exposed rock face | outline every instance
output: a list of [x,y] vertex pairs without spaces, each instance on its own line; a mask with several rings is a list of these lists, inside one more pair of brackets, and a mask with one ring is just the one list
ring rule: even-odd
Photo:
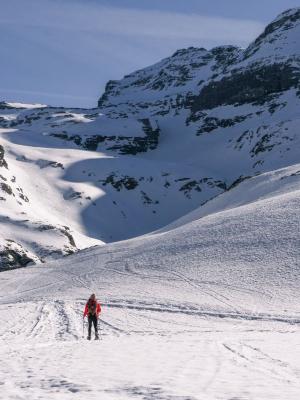
[[2,271],[16,268],[25,267],[29,264],[35,263],[33,259],[27,256],[26,252],[22,250],[20,251],[14,250],[7,248],[6,248],[1,251],[0,252],[0,267],[1,265],[0,271]]
[[221,46],[208,51],[202,48],[198,49],[193,47],[186,49],[179,50],[170,57],[163,60],[157,64],[142,70],[137,71],[124,77],[122,81],[109,81],[105,88],[105,92],[98,101],[98,106],[111,114],[116,114],[121,113],[127,115],[129,113],[145,115],[145,110],[147,115],[158,116],[163,116],[168,114],[173,108],[176,112],[187,105],[187,97],[193,92],[203,85],[207,80],[222,73],[240,57],[241,50],[233,46]]
[[3,167],[7,169],[8,169],[8,166],[6,161],[4,157],[4,153],[5,154],[3,146],[0,145],[0,168]]
[[204,86],[199,95],[194,97],[191,101],[191,107],[192,111],[207,110],[215,108],[222,105],[241,105],[249,103],[264,104],[275,96],[283,92],[293,88],[300,89],[300,69],[294,67],[288,64],[283,64],[275,63],[270,65],[254,67],[237,72],[235,71],[229,76],[224,77],[218,81],[211,81],[208,85]]

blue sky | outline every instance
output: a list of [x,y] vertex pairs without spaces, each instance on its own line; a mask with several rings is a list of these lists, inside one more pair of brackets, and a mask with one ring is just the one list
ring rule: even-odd
[[82,106],[91,107],[96,105],[97,99],[104,89],[105,83],[110,79],[120,79],[123,75],[156,62],[163,58],[172,54],[176,49],[190,46],[210,48],[221,44],[232,44],[244,47],[262,31],[265,25],[285,9],[300,6],[300,0],[126,0],[9,0],[1,3],[0,26],[0,48],[1,52],[0,75],[0,99],[29,102],[40,102],[53,105]]

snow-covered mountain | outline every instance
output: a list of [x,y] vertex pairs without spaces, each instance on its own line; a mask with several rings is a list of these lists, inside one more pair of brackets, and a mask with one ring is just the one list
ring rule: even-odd
[[[299,45],[300,8],[282,13],[246,50],[229,47],[207,50],[190,48],[179,52],[155,65],[134,73],[117,82],[110,82],[96,109],[86,110],[2,102],[0,106],[0,264],[2,269],[27,266],[0,273],[0,388],[1,398],[43,400],[53,399],[150,400],[269,400],[298,400],[300,391],[299,339],[300,311],[299,237],[300,229],[300,161],[299,156],[300,82]],[[100,320],[100,342],[85,341],[86,331],[82,316],[86,300],[93,291],[103,305]]]
[[125,76],[121,81],[109,81],[96,109],[73,109],[2,102],[0,106],[0,201],[1,209],[0,258],[2,268],[25,265],[74,252],[84,247],[131,238],[163,228],[196,209],[201,214],[201,205],[208,206],[212,198],[225,199],[234,187],[252,177],[299,164],[300,76],[300,9],[292,9],[285,12],[269,25],[259,37],[244,50],[230,46],[217,47],[209,51],[202,48],[183,49],[154,65]]

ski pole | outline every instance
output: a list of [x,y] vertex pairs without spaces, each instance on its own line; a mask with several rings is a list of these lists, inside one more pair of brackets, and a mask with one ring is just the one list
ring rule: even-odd
[[100,336],[100,340],[102,340],[101,328],[100,321],[101,321],[99,317],[99,330]]
[[82,336],[84,339],[84,316],[83,319],[83,331]]

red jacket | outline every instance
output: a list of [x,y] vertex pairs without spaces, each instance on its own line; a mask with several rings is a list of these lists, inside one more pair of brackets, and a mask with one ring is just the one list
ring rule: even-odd
[[83,317],[86,317],[89,313],[89,307],[91,306],[95,308],[95,313],[97,317],[98,318],[101,312],[101,306],[99,302],[98,304],[97,300],[94,301],[88,300],[88,301],[85,306]]

